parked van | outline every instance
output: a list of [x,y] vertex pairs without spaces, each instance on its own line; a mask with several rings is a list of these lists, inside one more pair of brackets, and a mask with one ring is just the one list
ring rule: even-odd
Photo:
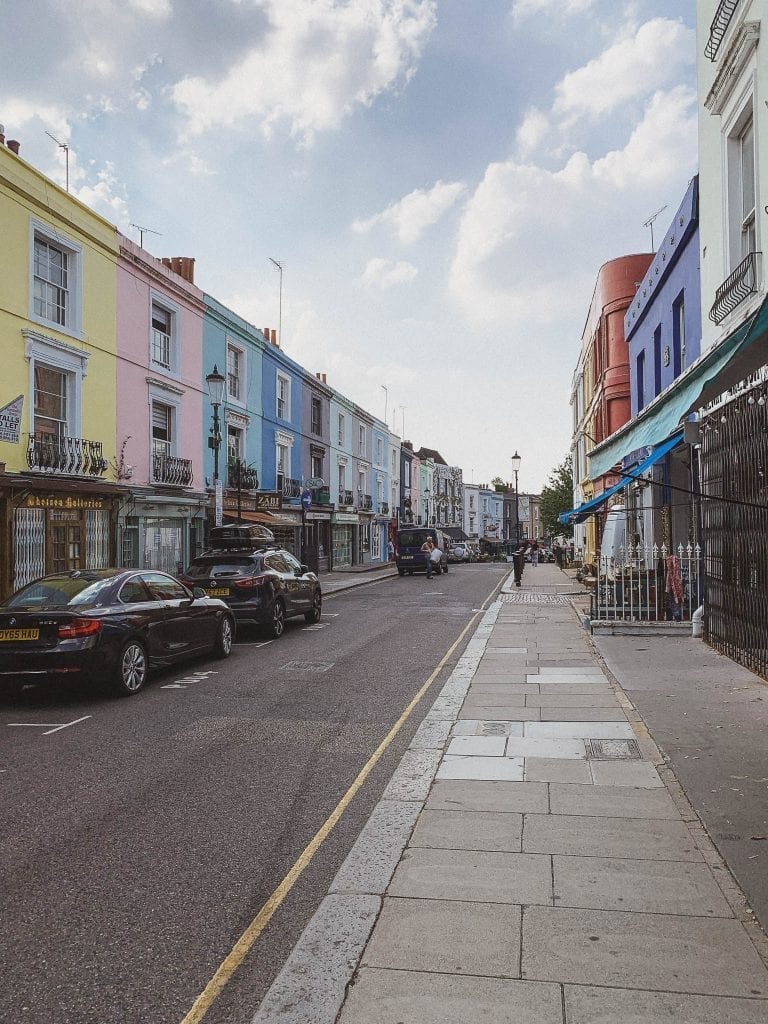
[[448,572],[448,561],[447,552],[451,541],[449,537],[441,532],[431,527],[412,526],[402,528],[397,532],[396,547],[396,564],[400,576],[404,576],[407,571],[411,575],[415,572],[426,572],[428,555],[420,550],[428,537],[432,537],[433,542],[441,551],[440,564],[433,567],[435,572]]

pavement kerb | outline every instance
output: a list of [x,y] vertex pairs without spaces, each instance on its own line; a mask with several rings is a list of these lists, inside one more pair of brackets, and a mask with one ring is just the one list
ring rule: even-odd
[[[388,886],[408,844],[446,749],[434,738],[420,751],[419,735],[440,724],[455,723],[503,603],[503,594],[513,592],[509,576],[503,579],[496,596],[473,633],[463,653],[424,720],[382,798],[338,872],[326,896],[253,1017],[253,1024],[331,1024],[338,1019],[370,938],[381,914]],[[723,896],[762,962],[768,967],[768,941],[733,876],[714,845],[659,748],[651,738],[644,721],[601,656],[589,633],[585,632],[587,647],[624,709],[645,760],[653,764]],[[351,947],[333,901],[347,900],[346,912],[351,915],[358,940]],[[583,617],[573,601],[567,601],[579,623]],[[366,863],[373,865],[366,879]]]

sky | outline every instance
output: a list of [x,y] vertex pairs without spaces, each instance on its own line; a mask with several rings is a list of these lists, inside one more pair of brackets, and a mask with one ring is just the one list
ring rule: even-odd
[[653,238],[660,241],[696,168],[695,0],[215,0],[35,0],[7,6],[0,46],[0,122],[21,145],[21,156],[63,186],[68,145],[70,191],[126,233],[156,256],[194,256],[196,284],[258,327],[280,328],[283,351],[419,447],[434,448],[471,483],[512,478],[510,457],[520,453],[519,490],[538,492],[568,453],[571,433],[570,387],[598,269],[610,258],[651,250],[649,219],[658,211]]

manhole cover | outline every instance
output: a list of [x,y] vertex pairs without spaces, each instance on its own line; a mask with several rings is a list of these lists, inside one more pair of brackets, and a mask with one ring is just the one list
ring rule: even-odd
[[589,744],[590,748],[590,758],[598,760],[629,759],[641,759],[641,754],[636,740],[618,739],[592,739]]
[[282,666],[280,671],[287,671],[311,673],[323,673],[329,670],[333,667],[333,663],[318,663],[299,661],[292,661]]
[[486,736],[506,736],[508,731],[508,723],[502,722],[486,722],[488,721],[482,723],[481,731],[481,735]]

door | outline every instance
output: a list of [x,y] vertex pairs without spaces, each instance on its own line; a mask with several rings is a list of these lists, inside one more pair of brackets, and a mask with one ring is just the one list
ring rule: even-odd
[[201,602],[191,604],[186,589],[177,581],[164,573],[156,572],[142,572],[141,576],[157,604],[158,625],[154,630],[154,643],[158,650],[158,656],[167,659],[173,659],[211,645],[216,621],[209,608]]

